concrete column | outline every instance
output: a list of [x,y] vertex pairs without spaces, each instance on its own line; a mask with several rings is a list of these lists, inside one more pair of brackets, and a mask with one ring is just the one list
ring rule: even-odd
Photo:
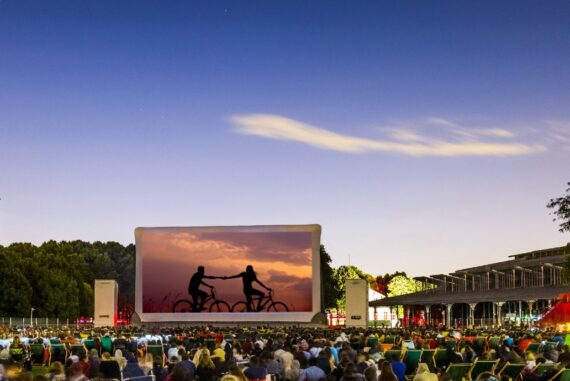
[[521,327],[522,325],[523,317],[522,304],[522,300],[519,300],[519,304],[518,302],[519,308],[518,306],[519,312],[519,321]]
[[504,302],[497,302],[495,303],[497,311],[496,315],[497,325],[498,327],[502,326],[502,316],[501,309],[504,304]]
[[470,303],[469,306],[470,307],[469,310],[470,314],[469,312],[470,323],[474,328],[475,324],[474,317],[475,308],[477,304],[478,303]]
[[426,325],[431,325],[430,321],[431,315],[430,311],[431,307],[430,305],[425,305],[425,315]]
[[446,325],[447,327],[451,327],[452,321],[451,311],[452,309],[452,304],[447,304],[446,306],[445,304],[446,310]]
[[527,300],[527,302],[529,309],[529,318],[528,322],[530,326],[530,324],[532,320],[532,315],[533,307],[536,301],[537,300]]

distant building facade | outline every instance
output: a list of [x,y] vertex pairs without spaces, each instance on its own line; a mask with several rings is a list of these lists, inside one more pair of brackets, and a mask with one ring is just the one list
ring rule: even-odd
[[404,306],[404,325],[418,323],[422,324],[452,326],[497,326],[505,324],[528,324],[540,318],[550,307],[559,293],[570,292],[570,284],[567,279],[565,265],[570,254],[570,243],[565,246],[529,252],[510,256],[510,260],[455,271],[449,274],[440,274],[414,278],[424,286],[424,291],[393,297],[370,301],[369,305],[374,308]]

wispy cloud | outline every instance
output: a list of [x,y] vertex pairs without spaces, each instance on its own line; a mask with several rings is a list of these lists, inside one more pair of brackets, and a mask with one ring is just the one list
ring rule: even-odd
[[550,140],[563,146],[565,149],[570,150],[570,122],[565,121],[553,120],[545,120],[544,123],[546,127],[547,131],[547,135]]
[[[413,156],[440,156],[444,157],[465,156],[509,156],[530,154],[545,151],[546,147],[540,144],[530,145],[521,142],[509,141],[514,137],[513,133],[507,130],[498,128],[480,129],[467,129],[455,123],[442,118],[433,117],[424,119],[422,124],[448,128],[450,134],[457,135],[453,138],[449,136],[443,138],[433,134],[420,133],[407,126],[400,125],[384,129],[388,132],[389,137],[382,139],[365,138],[342,134],[285,117],[271,114],[249,114],[230,117],[231,122],[236,125],[239,133],[263,137],[271,139],[300,142],[317,148],[350,153],[381,152],[395,153]],[[492,140],[494,138],[502,138],[499,142]]]

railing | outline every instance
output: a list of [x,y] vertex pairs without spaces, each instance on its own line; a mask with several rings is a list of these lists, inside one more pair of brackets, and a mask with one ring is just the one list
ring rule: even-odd
[[0,317],[0,326],[6,326],[18,328],[39,327],[49,328],[72,327],[70,326],[79,327],[83,327],[87,328],[93,326],[92,322],[79,319],[43,318],[45,317]]

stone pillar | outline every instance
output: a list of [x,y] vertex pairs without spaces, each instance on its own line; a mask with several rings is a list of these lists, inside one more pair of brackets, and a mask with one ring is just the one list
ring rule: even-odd
[[430,311],[431,307],[430,305],[425,305],[425,317],[426,325],[431,325],[430,321],[431,315]]
[[518,310],[519,308],[519,322],[520,326],[522,326],[523,318],[522,304],[522,300],[519,300],[518,305],[519,305]]
[[452,304],[447,304],[446,306],[445,304],[446,310],[446,325],[447,327],[451,327],[452,321],[451,311],[452,309]]
[[505,302],[496,302],[495,304],[497,313],[496,314],[497,327],[501,327],[502,325],[502,316],[501,309]]
[[470,303],[469,306],[469,312],[470,323],[473,328],[475,325],[475,320],[474,316],[475,308],[477,304],[478,303]]
[[527,302],[529,309],[529,321],[528,319],[529,327],[532,321],[532,314],[534,303],[537,301],[535,300],[527,300]]

